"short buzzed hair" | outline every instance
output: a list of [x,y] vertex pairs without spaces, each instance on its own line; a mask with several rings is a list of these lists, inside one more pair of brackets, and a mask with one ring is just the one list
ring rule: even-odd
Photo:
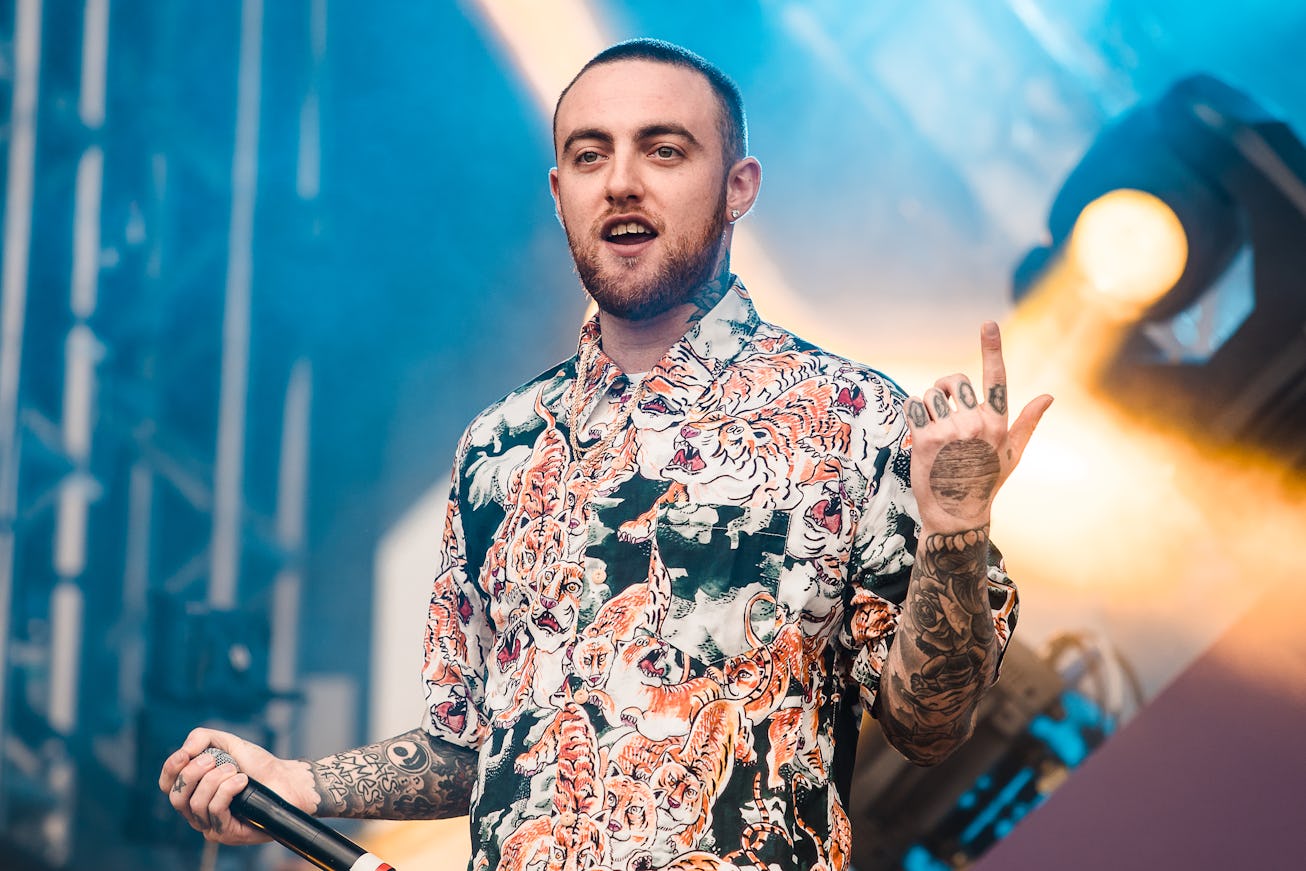
[[704,77],[717,97],[720,107],[719,127],[723,143],[723,155],[727,169],[747,155],[747,128],[741,92],[735,83],[716,66],[694,52],[667,41],[647,38],[639,38],[618,43],[602,51],[585,64],[559,95],[553,115],[553,133],[556,148],[558,111],[565,96],[585,72],[597,66],[625,60],[643,60],[667,64],[693,70]]

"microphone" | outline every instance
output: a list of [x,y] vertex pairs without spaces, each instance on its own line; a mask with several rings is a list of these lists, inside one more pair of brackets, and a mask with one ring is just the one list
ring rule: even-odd
[[[326,871],[395,871],[394,867],[384,862],[360,846],[288,802],[253,778],[249,778],[248,784],[232,801],[230,807],[232,813],[250,825],[260,830],[317,867]],[[221,749],[210,747],[202,752],[212,755],[218,765],[230,762],[235,766],[235,759]]]

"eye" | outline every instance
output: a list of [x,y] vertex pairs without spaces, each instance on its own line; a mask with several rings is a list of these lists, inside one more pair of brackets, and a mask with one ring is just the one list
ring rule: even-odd
[[591,150],[587,150],[578,153],[575,159],[575,163],[582,165],[590,165],[597,162],[600,158],[599,152]]
[[679,156],[677,150],[673,147],[669,145],[661,145],[655,149],[654,153],[658,158],[666,160]]

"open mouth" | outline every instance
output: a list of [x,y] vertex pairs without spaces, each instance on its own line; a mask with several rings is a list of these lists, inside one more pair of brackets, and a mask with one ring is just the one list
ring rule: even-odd
[[808,518],[815,526],[824,528],[832,534],[838,534],[842,525],[842,511],[841,500],[837,497],[820,500],[808,512]]
[[442,703],[436,707],[435,712],[437,719],[460,734],[465,727],[467,706],[465,700],[456,700]]
[[676,451],[668,466],[691,472],[698,472],[705,468],[706,464],[698,450],[689,444],[685,444]]
[[618,219],[605,225],[602,236],[605,241],[623,247],[641,245],[657,237],[657,231],[645,221],[640,219]]
[[547,629],[551,632],[557,633],[561,631],[561,626],[559,622],[551,612],[545,612],[536,619],[536,624],[541,628]]
[[666,666],[662,663],[662,654],[660,650],[655,650],[638,662],[638,669],[645,674],[659,678],[665,678],[668,670]]
[[520,637],[515,637],[511,645],[505,645],[497,652],[497,661],[501,671],[506,671],[509,665],[517,660],[520,655],[521,649],[521,641]]
[[639,409],[646,413],[667,414],[671,414],[673,410],[672,404],[664,397],[659,396],[655,396],[643,401],[639,405]]
[[853,413],[859,413],[864,410],[866,404],[866,400],[861,389],[854,385],[851,389],[848,386],[841,389],[835,400],[836,404],[845,409]]

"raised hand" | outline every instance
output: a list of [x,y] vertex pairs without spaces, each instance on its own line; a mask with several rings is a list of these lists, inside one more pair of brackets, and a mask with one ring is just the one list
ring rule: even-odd
[[1051,395],[1041,395],[1027,404],[1013,423],[1008,426],[1007,382],[998,325],[990,320],[980,328],[984,395],[978,396],[966,375],[954,374],[940,379],[921,397],[909,397],[903,406],[912,436],[911,476],[924,530],[928,532],[957,532],[987,527],[994,496],[1018,463],[1041,417],[1053,401]]
[[997,491],[1016,466],[1034,430],[1053,398],[1043,395],[1030,402],[1008,428],[1007,385],[998,326],[988,321],[981,329],[985,396],[979,397],[965,375],[955,374],[938,380],[922,397],[911,397],[903,404],[912,438],[912,485],[922,520],[921,535],[895,641],[890,649],[877,702],[882,729],[891,743],[918,764],[934,764],[947,756],[972,733],[978,703],[995,672],[999,648],[987,592],[990,510]]

